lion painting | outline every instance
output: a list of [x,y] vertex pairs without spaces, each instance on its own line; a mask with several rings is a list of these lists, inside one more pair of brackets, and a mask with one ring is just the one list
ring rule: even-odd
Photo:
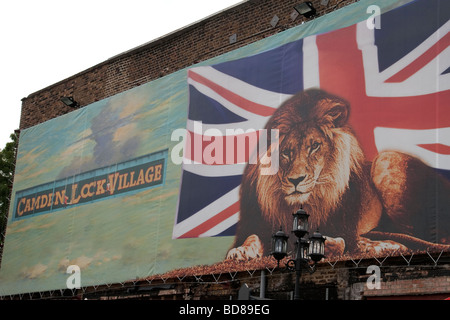
[[431,168],[412,156],[394,151],[380,153],[372,163],[367,161],[355,134],[348,123],[350,107],[345,100],[318,89],[309,89],[295,95],[280,106],[266,124],[266,130],[279,129],[279,168],[277,173],[272,175],[260,175],[261,163],[247,165],[243,175],[240,192],[240,216],[234,245],[227,254],[228,259],[250,259],[270,254],[272,234],[281,226],[286,233],[292,229],[292,214],[301,207],[310,215],[309,221],[312,230],[318,229],[326,237],[325,254],[329,257],[359,253],[379,254],[399,250],[418,250],[430,247],[450,249],[450,197],[444,197],[450,193],[450,183]]

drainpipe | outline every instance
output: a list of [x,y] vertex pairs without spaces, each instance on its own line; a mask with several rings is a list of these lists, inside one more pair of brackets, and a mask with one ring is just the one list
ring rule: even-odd
[[262,270],[261,272],[260,287],[260,298],[263,299],[265,298],[266,279],[265,271],[266,270]]

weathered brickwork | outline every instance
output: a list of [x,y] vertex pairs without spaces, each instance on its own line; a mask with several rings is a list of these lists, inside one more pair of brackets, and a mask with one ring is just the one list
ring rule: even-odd
[[[356,259],[345,261],[326,261],[319,264],[316,271],[312,274],[304,270],[300,280],[300,300],[334,300],[417,299],[424,300],[428,299],[439,300],[450,298],[450,253],[435,252],[433,253],[417,253],[405,256],[395,255],[381,259],[372,258]],[[263,270],[247,270],[236,272],[208,273],[178,277],[170,277],[166,275],[156,275],[149,278],[121,283],[84,288],[74,291],[68,289],[51,293],[35,293],[25,297],[32,299],[47,297],[112,300],[119,299],[172,300],[234,300],[239,298],[239,293],[243,286],[247,287],[252,298],[261,299],[291,300],[293,298],[295,273],[287,270],[281,264],[281,268],[267,268]],[[378,274],[372,271],[373,267],[378,268]],[[378,280],[379,286],[375,285]]]

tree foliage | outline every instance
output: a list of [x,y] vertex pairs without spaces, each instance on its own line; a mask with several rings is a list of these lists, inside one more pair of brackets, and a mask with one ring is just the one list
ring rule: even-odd
[[11,141],[6,143],[5,147],[2,149],[0,149],[0,245],[2,244],[3,240],[4,233],[6,226],[8,212],[11,193],[14,173],[15,163],[16,154],[18,141],[17,137],[14,133],[10,135]]

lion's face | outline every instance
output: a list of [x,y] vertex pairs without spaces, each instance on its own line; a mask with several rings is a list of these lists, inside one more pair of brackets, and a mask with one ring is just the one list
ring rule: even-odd
[[325,166],[327,166],[327,154],[330,150],[330,142],[320,129],[303,124],[292,130],[285,136],[280,146],[279,155],[280,153],[280,163],[278,173],[281,185],[281,189],[284,195],[286,202],[290,205],[300,205],[305,203],[317,185],[321,183],[321,175]]

